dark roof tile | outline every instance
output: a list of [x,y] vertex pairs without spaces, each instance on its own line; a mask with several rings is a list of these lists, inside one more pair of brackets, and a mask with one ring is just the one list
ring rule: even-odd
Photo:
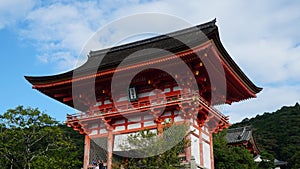
[[245,141],[249,141],[252,136],[252,127],[250,126],[245,126],[247,127],[242,127],[238,128],[228,129],[226,136],[226,139],[229,144],[240,143]]

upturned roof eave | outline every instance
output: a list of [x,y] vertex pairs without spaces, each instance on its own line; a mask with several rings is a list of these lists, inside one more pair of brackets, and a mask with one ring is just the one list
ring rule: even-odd
[[[191,34],[195,33],[195,31],[200,29],[208,38],[208,40],[212,40],[220,52],[226,63],[235,73],[248,87],[252,91],[254,95],[260,92],[263,88],[258,87],[250,80],[233,60],[225,49],[220,40],[218,29],[215,24],[216,20],[212,20],[212,21],[193,27],[181,30],[164,35],[162,35],[130,43],[114,47],[108,49],[104,49],[90,52],[88,59],[84,64],[73,70],[63,73],[54,75],[46,76],[25,76],[25,79],[34,85],[46,84],[58,82],[62,81],[71,80],[76,74],[76,77],[89,75],[98,71],[103,71],[113,69],[118,66],[120,62],[120,58],[117,58],[117,60],[107,58],[111,61],[104,62],[104,64],[98,65],[93,63],[105,56],[111,56],[119,54],[123,51],[129,50],[135,48],[139,49],[140,46],[158,43],[164,40],[167,40],[173,37]],[[176,48],[180,48],[177,46],[173,46],[175,52],[176,52]]]
[[[83,75],[81,76],[87,75],[91,72],[88,71],[96,69],[94,68],[96,67],[89,67],[91,62],[92,62],[96,59],[99,59],[96,57],[103,57],[106,55],[119,52],[133,48],[137,48],[140,46],[147,44],[151,44],[156,43],[162,40],[166,40],[171,38],[169,37],[175,37],[183,34],[187,34],[191,33],[197,29],[203,31],[205,35],[209,35],[210,34],[216,29],[216,25],[215,24],[216,20],[215,19],[211,21],[200,25],[199,25],[174,32],[142,40],[110,48],[106,49],[96,50],[98,51],[92,51],[89,53],[88,60],[82,65],[72,70],[62,73],[54,75],[38,76],[24,76],[27,81],[34,85],[37,84],[44,84],[56,82],[66,80],[68,80],[72,78],[74,74],[75,71],[77,75]],[[103,71],[108,69],[113,68],[119,64],[117,63],[112,62],[101,65],[101,72],[103,69]]]

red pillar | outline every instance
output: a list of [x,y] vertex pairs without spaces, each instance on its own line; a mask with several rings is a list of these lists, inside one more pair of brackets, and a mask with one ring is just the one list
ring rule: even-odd
[[210,136],[210,151],[211,165],[211,169],[214,169],[214,160],[213,145],[212,133],[213,134],[211,131]]
[[161,121],[156,122],[157,124],[157,131],[159,136],[161,136],[163,133],[163,129],[164,127],[162,123],[161,125]]
[[88,135],[85,135],[85,139],[84,150],[84,156],[83,169],[88,169],[89,163],[90,146],[90,139]]
[[112,164],[113,150],[113,146],[114,142],[113,144],[114,140],[112,130],[108,130],[107,146],[107,169],[112,169]]

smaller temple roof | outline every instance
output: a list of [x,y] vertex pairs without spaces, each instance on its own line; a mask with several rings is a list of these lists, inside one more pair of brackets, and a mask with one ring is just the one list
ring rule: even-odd
[[246,149],[248,149],[254,156],[259,154],[260,152],[256,144],[252,134],[252,127],[250,126],[247,126],[243,127],[235,128],[231,129],[228,129],[226,136],[226,139],[229,145],[235,146],[244,145]]
[[[274,164],[275,166],[280,168],[280,166],[287,166],[288,162],[287,161],[283,161],[275,159],[274,160]],[[263,159],[262,160],[261,155],[258,154],[258,155],[254,157],[254,161],[259,163],[263,161],[271,161],[267,159]],[[277,169],[276,167],[275,169]]]
[[249,141],[251,139],[252,135],[252,127],[250,126],[245,126],[247,127],[242,127],[238,128],[228,129],[226,137],[226,139],[229,145],[230,144],[241,143],[247,141]]
[[275,166],[285,166],[289,163],[287,161],[283,161],[275,159],[274,158],[274,162]]

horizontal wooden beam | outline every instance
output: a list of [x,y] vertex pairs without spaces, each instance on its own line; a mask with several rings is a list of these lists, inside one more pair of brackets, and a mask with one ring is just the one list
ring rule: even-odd
[[68,96],[68,94],[66,93],[56,93],[58,94],[54,94],[55,99],[56,98],[59,98]]
[[73,100],[73,97],[65,97],[67,98],[63,98],[63,102],[68,102]]

